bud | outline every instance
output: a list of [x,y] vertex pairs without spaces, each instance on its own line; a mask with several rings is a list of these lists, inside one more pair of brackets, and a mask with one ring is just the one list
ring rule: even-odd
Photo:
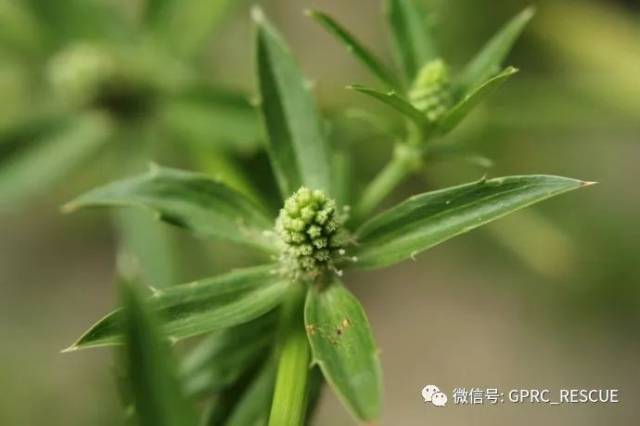
[[48,77],[55,91],[68,103],[75,106],[84,106],[92,103],[97,99],[107,83],[114,79],[118,72],[118,66],[112,55],[104,49],[96,45],[85,43],[78,43],[62,51],[53,57],[48,67]]
[[346,233],[343,228],[344,216],[338,212],[335,201],[326,196],[322,191],[302,187],[287,200],[276,221],[276,231],[283,244],[283,249],[280,260],[285,272],[296,277],[302,274],[314,277],[327,269],[334,269],[333,262],[338,258],[344,256],[346,243]]
[[430,121],[436,121],[444,115],[452,105],[452,99],[450,79],[448,68],[444,61],[440,59],[436,59],[424,65],[420,70],[409,92],[409,99],[416,108],[424,112],[427,117]]

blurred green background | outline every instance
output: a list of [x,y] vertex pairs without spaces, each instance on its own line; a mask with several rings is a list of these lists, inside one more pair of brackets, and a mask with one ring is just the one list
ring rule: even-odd
[[[385,382],[384,425],[512,424],[518,421],[589,425],[603,424],[636,425],[640,418],[639,326],[640,322],[640,194],[634,185],[640,177],[640,6],[636,1],[547,0],[536,2],[538,13],[507,61],[522,70],[447,140],[447,146],[422,175],[412,179],[394,197],[489,176],[532,173],[557,174],[600,182],[595,187],[554,200],[454,240],[382,273],[354,275],[354,290],[365,304],[382,354]],[[50,148],[41,161],[68,159],[69,168],[38,173],[24,188],[34,194],[26,199],[15,193],[0,216],[0,425],[123,425],[108,351],[96,350],[63,355],[58,353],[114,304],[114,251],[119,243],[107,212],[61,215],[58,206],[93,185],[143,169],[148,160],[222,174],[241,188],[269,173],[259,151],[260,131],[250,104],[254,91],[250,2],[199,1],[215,7],[192,40],[180,33],[200,15],[184,13],[147,37],[135,29],[143,2],[119,0],[61,0],[83,5],[72,26],[43,0],[0,0],[0,182],[26,145],[42,143],[40,134],[96,140],[88,151],[65,156],[63,148]],[[359,191],[389,157],[393,140],[386,132],[398,123],[396,115],[343,88],[350,83],[374,83],[344,49],[302,14],[307,7],[330,12],[382,55],[389,55],[388,39],[379,1],[273,0],[259,2],[285,34],[314,87],[335,140],[354,149],[354,191]],[[453,67],[461,66],[503,22],[530,3],[522,0],[427,0],[442,48]],[[620,404],[556,406],[515,405],[430,409],[419,399],[422,386],[433,383],[448,390],[458,387],[539,388],[619,388]],[[126,47],[114,57],[127,66],[124,92],[89,103],[52,68],[86,54],[94,61],[105,61],[104,39]],[[161,227],[179,261],[177,268],[166,267],[171,283],[222,271],[247,262],[245,254],[215,243],[197,245],[178,230]],[[355,424],[326,389],[314,424],[339,426]],[[73,133],[56,133],[70,119]],[[253,177],[242,174],[243,166],[255,171]],[[362,111],[378,114],[372,122]]]

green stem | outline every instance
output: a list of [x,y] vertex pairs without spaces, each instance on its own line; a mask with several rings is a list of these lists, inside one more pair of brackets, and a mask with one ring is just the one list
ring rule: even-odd
[[269,426],[300,426],[304,424],[307,405],[307,393],[310,359],[310,349],[303,323],[303,312],[306,287],[298,284],[282,307],[280,345],[280,350],[274,394],[269,421]]
[[403,180],[422,166],[422,149],[417,145],[410,143],[400,143],[395,146],[393,158],[391,160],[365,189],[360,199],[359,203],[355,206],[353,214],[354,221],[358,223],[370,215],[375,209]]

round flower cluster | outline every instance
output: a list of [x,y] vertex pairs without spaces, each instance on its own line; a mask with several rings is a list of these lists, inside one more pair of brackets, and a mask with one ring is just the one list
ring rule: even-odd
[[333,260],[345,254],[346,237],[343,228],[344,217],[338,212],[335,201],[326,196],[322,191],[302,187],[287,200],[276,221],[276,231],[284,244],[283,251],[280,260],[284,268],[287,272],[297,276],[303,273],[313,276],[317,275],[326,269],[333,267]]
[[106,83],[114,79],[118,72],[118,67],[114,58],[108,51],[92,44],[80,43],[70,47],[54,56],[48,67],[48,76],[54,88],[64,100],[75,106],[84,106],[93,102],[100,94]]
[[451,85],[448,68],[442,59],[436,59],[424,65],[419,72],[409,93],[409,98],[412,104],[418,109],[424,112],[430,121],[436,121],[444,115],[449,109],[452,103]]

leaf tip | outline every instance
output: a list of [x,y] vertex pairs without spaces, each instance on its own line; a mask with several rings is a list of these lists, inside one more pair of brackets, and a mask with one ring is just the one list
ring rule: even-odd
[[529,21],[534,17],[537,12],[537,7],[534,5],[530,5],[524,9],[521,13],[522,19],[525,21]]
[[148,164],[149,174],[153,177],[157,176],[160,172],[161,171],[161,167],[158,163],[151,161]]
[[76,344],[78,343],[75,343],[70,346],[60,351],[61,355],[62,354],[74,352],[80,350],[80,347]]
[[594,181],[580,181],[580,187],[586,187],[598,184],[600,182]]
[[505,74],[508,76],[518,73],[520,70],[519,68],[512,66],[508,66],[505,70]]
[[265,18],[264,12],[263,12],[262,8],[256,5],[255,5],[251,8],[251,12],[250,12],[252,20],[257,24],[261,24],[264,22]]
[[305,16],[313,19],[317,18],[319,15],[320,14],[316,11],[312,9],[305,9],[303,13],[304,13]]
[[70,201],[60,207],[60,211],[64,214],[67,214],[72,213],[76,211],[80,208],[79,204],[74,201]]

